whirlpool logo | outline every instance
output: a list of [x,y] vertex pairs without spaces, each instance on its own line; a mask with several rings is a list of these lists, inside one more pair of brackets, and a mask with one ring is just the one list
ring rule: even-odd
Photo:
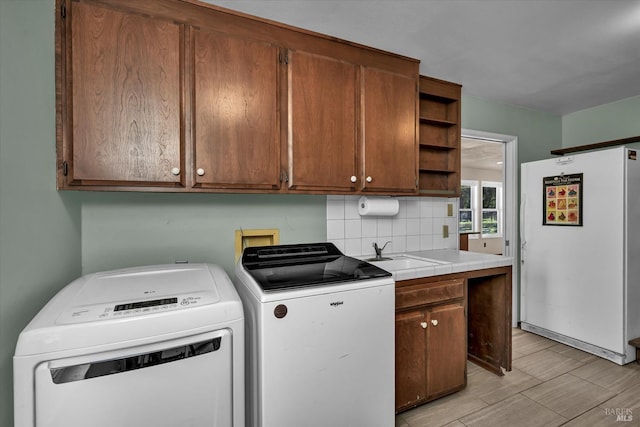
[[335,301],[330,303],[330,306],[337,307],[344,304],[344,302],[342,301]]

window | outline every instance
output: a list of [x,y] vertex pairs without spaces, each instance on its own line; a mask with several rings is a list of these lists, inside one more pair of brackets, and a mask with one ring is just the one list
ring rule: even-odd
[[502,183],[498,182],[470,180],[463,180],[461,184],[461,191],[459,211],[459,233],[480,232],[482,238],[491,237],[502,237]]
[[502,227],[501,223],[502,215],[502,183],[498,182],[483,181],[482,184],[482,227],[481,229],[482,237],[502,237]]
[[460,233],[477,231],[477,203],[478,181],[472,181],[462,180],[459,212],[459,229]]

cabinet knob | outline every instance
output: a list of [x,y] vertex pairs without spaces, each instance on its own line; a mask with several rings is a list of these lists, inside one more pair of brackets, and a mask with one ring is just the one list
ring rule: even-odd
[[203,176],[205,173],[204,169],[202,168],[198,168],[196,172],[198,176]]
[[373,180],[371,176],[367,176],[366,181],[367,183],[371,183]]
[[434,319],[432,319],[431,322],[433,326],[437,326],[438,324],[438,320]]
[[426,322],[421,322],[420,324],[423,329],[426,329],[428,325],[428,323]]
[[171,173],[176,176],[180,174],[180,168],[176,167],[175,167],[171,169]]
[[353,184],[354,183],[357,181],[357,177],[354,175],[355,176],[351,176],[350,180]]

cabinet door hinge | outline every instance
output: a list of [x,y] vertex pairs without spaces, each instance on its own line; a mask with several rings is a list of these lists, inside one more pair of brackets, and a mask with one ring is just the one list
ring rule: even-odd
[[60,10],[61,18],[64,19],[66,18],[66,5],[63,3],[61,6]]
[[282,52],[279,56],[279,61],[281,64],[283,63],[287,65],[288,65],[288,55],[286,54],[282,54]]
[[63,175],[66,176],[68,175],[68,165],[67,161],[63,161],[62,167],[63,171]]
[[280,182],[288,182],[288,175],[286,171],[281,171],[280,178]]

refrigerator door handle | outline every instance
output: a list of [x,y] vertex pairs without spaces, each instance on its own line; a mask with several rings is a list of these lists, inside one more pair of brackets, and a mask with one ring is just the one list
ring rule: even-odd
[[520,254],[521,264],[525,264],[525,256],[524,256],[526,248],[526,240],[525,229],[526,231],[525,222],[526,216],[525,212],[526,202],[526,194],[521,194],[520,217],[520,237],[521,247]]

